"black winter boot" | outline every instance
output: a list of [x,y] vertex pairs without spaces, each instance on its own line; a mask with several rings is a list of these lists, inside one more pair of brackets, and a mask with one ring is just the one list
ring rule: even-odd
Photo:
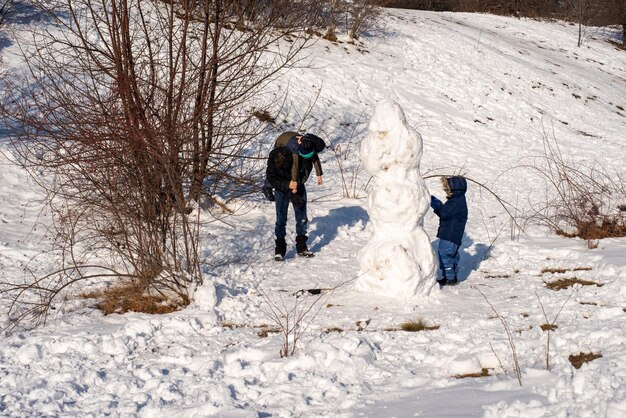
[[309,251],[307,246],[306,244],[308,237],[305,235],[298,235],[300,236],[296,236],[296,249],[298,256],[309,258],[316,256],[313,253]]
[[274,256],[275,261],[283,261],[285,256],[286,251],[286,247],[287,245],[284,237],[280,237],[282,238],[276,238],[275,241],[275,258]]

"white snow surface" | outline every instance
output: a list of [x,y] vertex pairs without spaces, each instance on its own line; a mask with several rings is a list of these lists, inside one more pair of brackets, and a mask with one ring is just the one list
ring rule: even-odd
[[427,295],[435,284],[433,280],[436,269],[435,260],[430,240],[423,228],[423,219],[429,207],[429,193],[419,170],[422,153],[422,138],[416,130],[408,125],[402,110],[396,101],[381,101],[376,107],[369,124],[368,131],[361,143],[360,154],[365,168],[374,177],[368,195],[368,214],[372,232],[369,242],[359,253],[361,271],[355,286],[358,290],[400,298],[410,297],[420,294]]
[[[458,170],[492,188],[500,197],[521,207],[529,199],[542,199],[544,183],[520,167],[519,158],[542,154],[544,134],[556,138],[567,158],[592,160],[622,171],[626,160],[626,54],[606,41],[619,39],[618,29],[587,28],[583,46],[576,48],[577,28],[569,24],[483,15],[384,10],[384,27],[369,33],[360,44],[318,42],[309,50],[313,65],[286,73],[276,86],[289,90],[294,110],[287,122],[322,135],[332,144],[322,155],[326,180],[321,188],[309,183],[310,248],[318,255],[312,259],[297,259],[292,248],[283,264],[272,261],[274,206],[259,196],[240,202],[244,210],[222,222],[208,222],[200,243],[206,263],[206,285],[195,292],[195,302],[180,312],[157,316],[137,313],[105,316],[75,288],[58,300],[47,325],[32,330],[19,329],[0,340],[0,416],[287,417],[626,417],[626,238],[601,240],[597,249],[588,250],[583,241],[556,236],[538,227],[521,235],[509,228],[507,215],[493,197],[471,184],[467,193],[470,215],[462,247],[460,285],[411,298],[396,298],[357,290],[358,254],[369,241],[371,221],[365,208],[369,174],[360,169],[358,150],[377,102],[394,99],[404,110],[407,123],[419,131],[424,142],[420,170],[431,193],[444,198],[437,179],[426,175]],[[4,139],[0,171],[0,280],[24,281],[26,268],[43,275],[55,267],[46,255],[48,214],[39,205],[40,193],[21,169],[10,163]],[[260,332],[272,326],[264,300],[310,306],[318,297],[298,290],[331,288],[302,322],[307,326],[292,357],[280,358],[281,334]],[[574,277],[598,283],[556,291],[546,288],[545,282]],[[20,65],[11,54],[18,47],[3,33],[1,49],[5,65]],[[419,320],[437,329],[418,332],[399,331],[401,323]],[[511,343],[494,309],[509,328],[521,374],[521,387],[514,374]],[[423,218],[425,230],[434,246],[437,218],[429,210]],[[591,352],[602,356],[575,369],[568,356]],[[353,178],[360,198],[342,198],[343,178],[350,186]],[[305,121],[295,119],[319,94]],[[555,321],[548,350],[548,333],[539,326]],[[458,378],[486,370],[487,376]],[[287,229],[293,245],[293,219]],[[25,31],[26,23],[10,25]]]

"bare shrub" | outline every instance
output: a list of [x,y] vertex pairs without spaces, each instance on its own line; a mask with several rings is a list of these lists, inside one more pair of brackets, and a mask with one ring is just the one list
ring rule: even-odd
[[521,370],[518,359],[515,345],[512,332],[507,322],[499,313],[492,304],[484,293],[480,289],[473,287],[485,300],[495,315],[496,318],[500,321],[507,336],[508,344],[510,351],[512,359],[512,366],[516,377],[520,386],[522,386],[522,375]]
[[534,291],[540,305],[546,323],[539,325],[543,332],[547,332],[546,351],[546,369],[551,371],[550,362],[551,332],[558,328],[556,322],[560,314],[567,303],[573,295],[575,291],[570,294],[563,303],[562,305],[551,321],[549,320],[544,306],[540,298],[538,292]]
[[332,150],[339,169],[343,195],[343,197],[350,198],[359,198],[361,191],[358,184],[358,180],[363,169],[361,159],[357,156],[355,164],[351,163],[354,159],[354,153],[359,151],[358,144],[355,140],[355,132],[361,121],[362,113],[353,125],[352,129],[347,141],[341,144],[330,144],[330,149]]
[[280,351],[280,357],[288,357],[293,355],[302,336],[306,332],[321,309],[325,305],[322,300],[327,301],[330,295],[326,292],[313,293],[305,292],[296,292],[286,298],[279,294],[278,301],[263,292],[259,293],[265,305],[260,308],[266,316],[277,328],[282,336],[282,343]]
[[337,31],[341,24],[342,17],[346,11],[346,3],[342,0],[329,0],[325,2],[325,6],[321,15],[322,18],[320,24],[323,28],[323,38],[333,42],[337,42]]
[[2,27],[10,13],[13,9],[15,4],[15,0],[0,0],[0,28]]
[[545,183],[545,200],[541,203],[531,203],[531,213],[529,220],[548,226],[557,234],[568,237],[578,237],[587,241],[589,248],[597,244],[597,239],[626,236],[626,218],[620,208],[626,195],[626,183],[623,174],[613,173],[596,161],[573,161],[563,154],[557,141],[544,133],[543,138],[544,154],[534,158],[528,163],[520,166],[535,172]]
[[372,0],[353,0],[346,3],[348,10],[348,14],[349,18],[347,26],[349,38],[358,39],[365,32],[373,27],[380,14],[380,9],[379,5],[380,1]]
[[351,39],[359,39],[362,34],[373,27],[377,21],[380,14],[381,6],[385,4],[385,0],[325,0],[327,1],[315,2],[321,6],[315,26],[320,28],[323,33],[323,38],[333,42],[337,41],[337,31],[344,30]]
[[[258,290],[262,303],[258,305],[262,313],[275,325],[282,337],[282,343],[279,353],[281,358],[294,355],[300,340],[314,322],[321,309],[329,306],[328,301],[335,290],[357,279],[353,278],[343,282],[332,288],[320,288],[299,290],[284,297],[280,292],[274,295]],[[338,327],[324,332],[342,332]]]
[[[28,65],[3,79],[0,113],[20,162],[47,191],[60,267],[54,274],[32,280],[30,290],[8,284],[0,290],[26,303],[36,301],[41,309],[30,310],[31,317],[45,317],[49,303],[61,291],[83,279],[138,279],[150,289],[187,298],[190,287],[201,283],[203,276],[198,244],[202,217],[198,205],[221,213],[229,200],[253,189],[257,170],[251,162],[258,158],[258,135],[261,124],[248,105],[276,75],[293,63],[309,37],[303,30],[315,13],[314,3],[299,8],[287,1],[267,2],[228,0],[194,2],[117,0],[101,3],[88,0],[68,1],[52,5],[48,2],[37,3],[53,20],[54,26],[32,31],[32,39],[21,43],[23,58]],[[265,52],[288,35],[293,42],[283,43],[278,54]]]

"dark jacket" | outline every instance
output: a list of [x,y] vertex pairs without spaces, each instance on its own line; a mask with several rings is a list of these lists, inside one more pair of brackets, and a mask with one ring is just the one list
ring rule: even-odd
[[447,179],[450,189],[450,195],[445,203],[437,207],[434,211],[436,215],[440,217],[440,223],[437,235],[439,239],[450,241],[460,246],[468,216],[468,209],[465,194],[467,190],[467,183],[465,178],[461,177],[451,177]]
[[[289,184],[292,178],[291,173],[294,155],[288,147],[275,148],[271,151],[267,162],[266,177],[269,182],[275,189],[285,193],[289,193]],[[315,163],[316,169],[319,167],[318,175],[322,175],[319,157],[316,153],[312,158],[306,159],[296,155],[298,159],[298,183],[303,184],[307,181]]]

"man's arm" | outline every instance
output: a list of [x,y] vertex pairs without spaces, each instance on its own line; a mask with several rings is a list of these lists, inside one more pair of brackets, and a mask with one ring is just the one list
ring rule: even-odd
[[276,154],[273,150],[269,157],[266,170],[266,177],[269,182],[275,189],[280,191],[284,193],[288,193],[290,189],[289,185],[290,181],[282,176],[276,164]]
[[323,173],[320,158],[319,160],[319,155],[316,153],[313,160],[313,164],[316,172],[317,178],[317,183],[318,185],[322,185],[323,181],[322,179]]

